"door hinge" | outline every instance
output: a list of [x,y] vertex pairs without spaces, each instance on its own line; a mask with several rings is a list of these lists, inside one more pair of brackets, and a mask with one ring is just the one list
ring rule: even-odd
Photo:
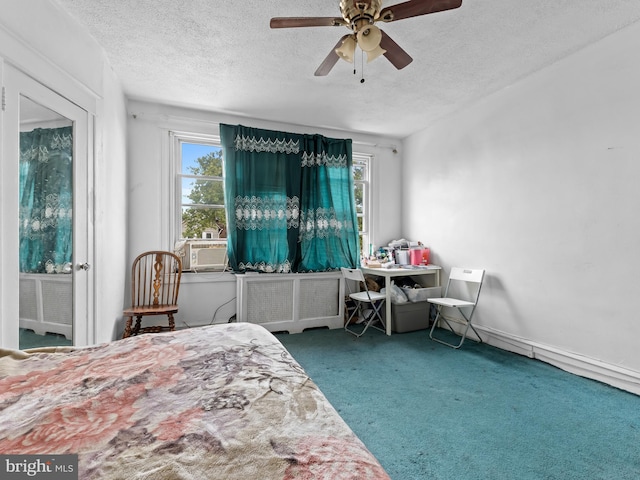
[[2,112],[3,111],[5,111],[6,105],[6,91],[4,85],[2,88],[1,103]]

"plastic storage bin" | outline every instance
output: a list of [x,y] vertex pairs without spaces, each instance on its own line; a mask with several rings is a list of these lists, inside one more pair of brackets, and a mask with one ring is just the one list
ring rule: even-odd
[[425,329],[429,328],[429,313],[430,303],[426,302],[421,302],[397,304],[392,304],[392,317],[391,326],[392,332],[398,333],[402,333]]
[[409,301],[410,302],[426,302],[428,298],[441,297],[442,295],[442,287],[424,287],[422,288],[403,288],[402,290]]
[[427,298],[441,297],[442,287],[426,287],[413,289],[403,288],[403,290],[410,302],[405,303],[393,303],[391,308],[392,314],[391,328],[394,333],[402,333],[425,329],[429,328],[430,324],[429,317],[430,305],[427,301]]

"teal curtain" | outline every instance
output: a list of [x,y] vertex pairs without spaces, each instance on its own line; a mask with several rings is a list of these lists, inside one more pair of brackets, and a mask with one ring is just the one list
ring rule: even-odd
[[47,129],[39,128],[29,132],[20,132],[20,171],[19,186],[20,204],[19,208],[20,222],[20,271],[32,273],[60,273],[66,271],[72,259],[72,126]]
[[359,247],[352,172],[352,140],[326,138],[320,135],[303,135],[222,124],[220,128],[224,159],[225,204],[227,211],[229,265],[237,272],[253,271],[278,273],[328,271],[344,266],[356,267],[359,256]]

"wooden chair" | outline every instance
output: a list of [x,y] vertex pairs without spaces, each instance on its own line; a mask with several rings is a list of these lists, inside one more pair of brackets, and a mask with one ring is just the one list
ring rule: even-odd
[[[174,314],[178,312],[178,297],[182,270],[181,259],[172,252],[164,251],[150,251],[141,254],[133,262],[131,277],[131,285],[132,299],[130,308],[123,311],[124,316],[128,317],[123,334],[123,338],[142,333],[155,333],[163,331],[175,331]],[[155,326],[141,327],[142,316],[166,315],[168,319],[168,326]],[[132,328],[133,317],[136,317],[136,325]]]

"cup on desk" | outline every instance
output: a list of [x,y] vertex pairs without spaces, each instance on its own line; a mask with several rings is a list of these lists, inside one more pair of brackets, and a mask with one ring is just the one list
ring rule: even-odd
[[409,265],[410,263],[410,251],[408,250],[396,250],[395,255],[396,264],[401,265]]

